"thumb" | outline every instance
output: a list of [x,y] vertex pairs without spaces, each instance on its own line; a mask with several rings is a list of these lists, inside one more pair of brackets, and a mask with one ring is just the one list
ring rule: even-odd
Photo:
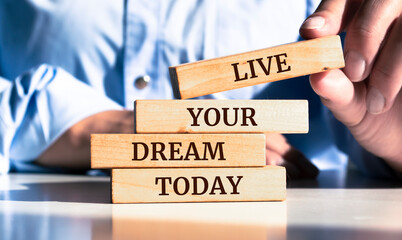
[[366,105],[365,101],[366,97],[366,87],[364,82],[352,83],[343,72],[341,69],[335,69],[330,71],[314,74],[310,76],[310,82],[313,89],[321,98],[323,104],[330,110],[336,118],[348,127],[354,127],[361,123],[366,114]]
[[300,29],[300,34],[303,38],[308,39],[316,38],[325,36],[330,35],[334,35],[338,34],[344,30],[352,19],[355,13],[359,7],[361,1],[359,0],[347,1],[349,0],[323,0],[318,7],[315,12],[306,19],[302,25]]

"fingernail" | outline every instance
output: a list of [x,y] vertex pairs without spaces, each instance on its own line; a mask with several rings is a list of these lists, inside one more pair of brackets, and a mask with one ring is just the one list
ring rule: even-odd
[[378,114],[382,113],[385,106],[385,98],[377,88],[371,86],[369,89],[367,96],[367,110],[372,114]]
[[345,73],[351,81],[358,81],[362,80],[366,65],[364,58],[358,53],[354,51],[351,51],[346,54],[345,61],[345,70],[344,68]]
[[325,18],[324,18],[320,16],[314,16],[306,19],[302,25],[301,28],[306,29],[321,29],[325,24]]

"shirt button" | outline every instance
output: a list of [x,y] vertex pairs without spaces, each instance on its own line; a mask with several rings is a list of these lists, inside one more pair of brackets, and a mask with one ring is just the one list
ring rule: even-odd
[[134,84],[137,89],[143,89],[147,87],[151,79],[148,75],[144,75],[139,77],[135,80]]

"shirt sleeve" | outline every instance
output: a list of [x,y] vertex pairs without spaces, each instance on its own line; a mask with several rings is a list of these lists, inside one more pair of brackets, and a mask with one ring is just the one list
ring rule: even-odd
[[79,81],[62,69],[46,65],[41,65],[19,76],[13,81],[9,81],[5,79],[0,79],[0,173],[5,173],[9,171],[11,166],[15,168],[19,171],[40,171],[40,168],[32,163],[41,153],[69,128],[79,121],[91,115],[108,110],[114,110],[123,109],[118,104],[106,97],[103,93],[84,83]]

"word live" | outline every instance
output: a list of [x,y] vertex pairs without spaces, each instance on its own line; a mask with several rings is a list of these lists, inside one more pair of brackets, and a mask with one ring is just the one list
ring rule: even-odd
[[[232,65],[234,69],[234,73],[235,77],[234,81],[240,81],[259,77],[256,73],[254,63],[257,62],[263,71],[266,76],[270,75],[271,69],[272,56],[273,57],[275,57],[277,65],[277,72],[275,73],[280,73],[289,71],[291,70],[291,66],[286,66],[286,60],[287,54],[285,53],[267,57],[268,61],[267,67],[263,62],[263,58],[259,58],[246,61],[249,65],[250,75],[250,77],[247,72],[245,73],[243,77],[240,77],[239,74],[238,65],[241,63],[234,63],[230,65]],[[282,67],[286,67],[285,69]],[[282,59],[280,58],[283,57]]]

